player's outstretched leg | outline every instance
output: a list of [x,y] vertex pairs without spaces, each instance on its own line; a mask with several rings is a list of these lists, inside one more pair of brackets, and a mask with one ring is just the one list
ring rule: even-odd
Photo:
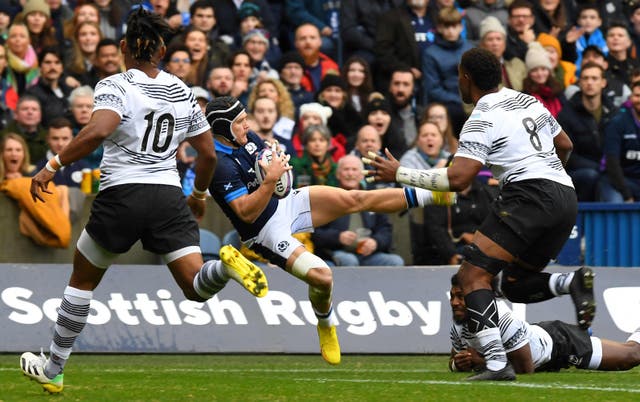
[[266,276],[260,268],[247,259],[236,249],[230,245],[225,245],[220,250],[220,257],[228,275],[240,284],[252,294],[257,297],[264,297],[268,291],[268,285]]
[[594,280],[595,274],[592,269],[583,266],[575,272],[569,287],[570,292],[576,311],[577,323],[581,328],[586,329],[590,327],[595,316],[596,306],[594,294]]
[[322,356],[325,361],[330,364],[335,365],[339,364],[341,360],[341,352],[335,325],[333,325],[326,327],[318,324],[317,328]]
[[47,362],[47,358],[41,350],[40,357],[30,352],[23,353],[20,358],[20,366],[23,374],[31,379],[37,381],[42,386],[44,390],[50,393],[60,393],[63,389],[63,373],[58,374],[54,378],[50,378],[45,375],[45,366]]

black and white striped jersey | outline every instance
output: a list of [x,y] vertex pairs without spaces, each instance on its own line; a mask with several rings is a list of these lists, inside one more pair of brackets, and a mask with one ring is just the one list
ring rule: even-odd
[[[499,320],[498,325],[501,337],[506,353],[519,349],[529,344],[533,363],[536,368],[542,365],[550,360],[553,347],[553,342],[551,336],[542,328],[536,325],[531,325],[525,321],[516,317],[502,300],[496,300],[498,309]],[[470,347],[480,351],[480,345],[474,334],[470,333],[467,327],[464,323],[460,324],[455,322],[451,325],[450,332],[450,338],[453,350],[459,352]]]
[[465,123],[461,132],[459,146],[456,156],[474,159],[486,165],[502,185],[512,182],[533,179],[548,179],[573,188],[572,181],[565,171],[556,153],[553,138],[561,132],[561,128],[555,119],[543,105],[533,97],[507,88],[503,88],[497,92],[485,95],[478,102],[471,115]]
[[153,79],[140,70],[132,69],[100,81],[96,86],[94,98],[94,110],[111,110],[117,113],[121,119],[119,126],[104,142],[104,154],[100,165],[101,173],[100,189],[103,190],[111,186],[130,183],[181,185],[176,165],[176,154],[178,146],[185,138],[202,134],[210,128],[191,90],[177,77],[162,71]]

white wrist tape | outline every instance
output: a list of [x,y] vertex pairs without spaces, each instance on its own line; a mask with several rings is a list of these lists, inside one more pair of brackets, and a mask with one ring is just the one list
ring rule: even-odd
[[52,173],[56,173],[57,171],[57,169],[54,169],[51,165],[49,161],[45,164],[45,169],[50,172]]
[[396,182],[430,190],[441,191],[450,191],[450,187],[447,172],[447,168],[439,168],[426,170],[409,168],[400,166],[396,173]]

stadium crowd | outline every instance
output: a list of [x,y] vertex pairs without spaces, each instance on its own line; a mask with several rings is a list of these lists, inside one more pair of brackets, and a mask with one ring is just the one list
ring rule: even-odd
[[[577,0],[344,0],[340,1],[284,0],[2,0],[0,8],[0,135],[21,135],[27,146],[22,174],[31,175],[51,157],[59,131],[77,133],[89,121],[93,105],[93,91],[99,80],[124,70],[119,41],[127,30],[126,19],[131,11],[141,6],[162,16],[174,30],[163,39],[169,48],[159,67],[190,85],[202,106],[215,97],[234,96],[247,106],[252,130],[266,140],[276,139],[292,157],[296,186],[319,184],[340,186],[336,171],[339,160],[346,154],[361,156],[388,148],[404,166],[416,168],[442,167],[457,148],[457,138],[472,107],[460,101],[457,66],[464,51],[474,47],[486,48],[501,60],[503,75],[502,85],[534,96],[557,118],[575,146],[566,167],[574,182],[579,201],[632,202],[640,197],[640,124],[640,63],[636,55],[640,40],[640,0],[581,1]],[[459,205],[410,212],[413,264],[446,264],[460,261],[460,248],[469,242],[478,210],[485,208],[496,182],[483,170],[472,186],[461,193]],[[93,154],[59,172],[53,181],[59,186],[80,187],[83,169],[99,168],[102,151],[99,147]],[[193,152],[186,144],[178,151],[178,165],[186,195],[191,191]],[[8,166],[17,164],[5,149],[6,139],[2,144],[2,182]],[[360,188],[383,187],[361,181]],[[354,239],[355,226],[346,229]],[[326,256],[338,250],[326,250]]]

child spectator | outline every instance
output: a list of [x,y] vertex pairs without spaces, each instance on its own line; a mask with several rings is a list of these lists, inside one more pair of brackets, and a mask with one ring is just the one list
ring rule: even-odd
[[[586,47],[590,45],[594,45],[600,48],[606,56],[608,53],[608,49],[605,36],[601,30],[602,22],[598,6],[596,4],[586,3],[581,8],[578,14],[577,24],[583,32],[581,36],[579,36],[575,42],[576,56],[575,64],[578,68],[577,74],[579,74],[579,68],[581,64],[583,52]],[[567,38],[567,42],[571,43],[569,38]]]
[[329,150],[332,136],[327,127],[323,125],[314,125],[306,126],[302,135],[302,143],[304,147],[304,151],[302,157],[293,157],[290,162],[293,168],[294,180],[294,188],[297,188],[309,185],[323,185],[338,186],[338,182],[335,175],[336,171],[336,163],[332,160]]

